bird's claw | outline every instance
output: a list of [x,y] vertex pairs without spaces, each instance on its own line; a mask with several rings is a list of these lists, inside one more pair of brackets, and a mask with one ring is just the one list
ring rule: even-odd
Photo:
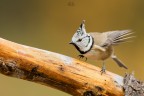
[[102,67],[101,72],[100,70],[102,76],[103,73],[106,73],[106,71],[105,67]]
[[78,55],[79,59],[83,58],[82,59],[85,57],[85,61],[87,61],[87,57],[86,57],[82,55]]

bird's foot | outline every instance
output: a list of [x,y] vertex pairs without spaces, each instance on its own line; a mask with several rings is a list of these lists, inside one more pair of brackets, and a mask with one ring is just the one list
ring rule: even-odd
[[79,59],[83,58],[81,59],[85,58],[85,61],[87,61],[87,57],[86,57],[83,55],[78,55]]
[[106,73],[106,68],[103,66],[100,72],[101,72],[101,76],[103,73]]

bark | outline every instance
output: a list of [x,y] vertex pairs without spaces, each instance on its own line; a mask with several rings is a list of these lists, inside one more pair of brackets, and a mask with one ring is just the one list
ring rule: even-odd
[[125,92],[125,96],[144,96],[144,82],[141,81],[136,79],[134,76],[134,73],[130,74],[126,74],[124,78],[124,87],[123,85]]

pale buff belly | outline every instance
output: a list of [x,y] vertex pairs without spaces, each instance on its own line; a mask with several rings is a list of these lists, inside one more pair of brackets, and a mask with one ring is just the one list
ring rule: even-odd
[[104,60],[110,57],[113,51],[111,47],[110,47],[105,50],[107,51],[101,51],[97,49],[93,50],[90,51],[83,55],[85,56],[85,57],[96,60]]

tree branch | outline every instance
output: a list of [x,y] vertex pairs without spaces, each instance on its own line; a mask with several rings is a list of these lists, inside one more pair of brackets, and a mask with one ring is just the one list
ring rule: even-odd
[[97,67],[87,63],[77,60],[73,58],[56,53],[43,50],[26,46],[14,43],[0,38],[0,73],[4,74],[5,75],[14,77],[34,82],[38,83],[55,88],[59,90],[63,91],[75,96],[122,96],[124,95],[123,88],[123,77],[107,71],[106,74],[101,75],[100,70],[101,69]]

